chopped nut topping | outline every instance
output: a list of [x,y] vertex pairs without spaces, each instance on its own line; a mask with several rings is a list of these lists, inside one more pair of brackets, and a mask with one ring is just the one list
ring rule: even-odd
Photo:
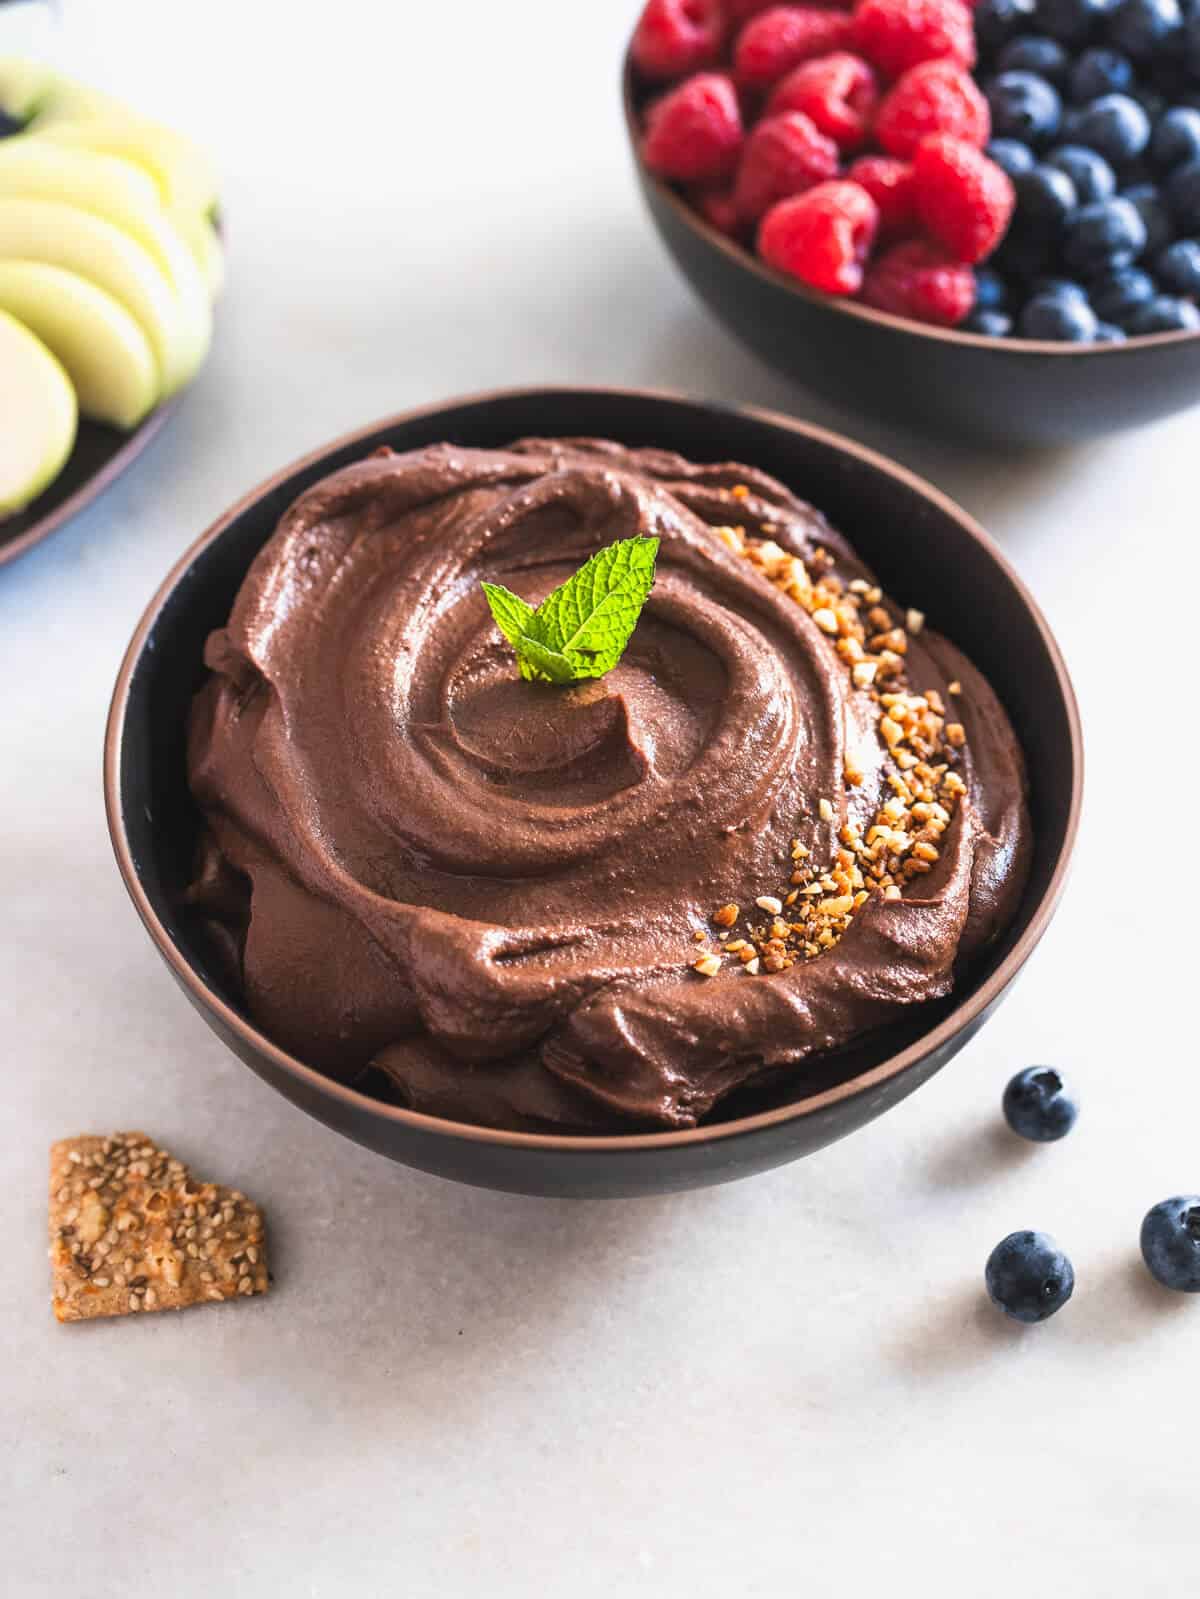
[[[967,786],[955,767],[967,738],[962,723],[946,721],[946,707],[937,689],[914,693],[906,678],[909,639],[923,632],[925,613],[910,607],[901,626],[878,586],[856,577],[844,582],[835,572],[836,560],[826,548],[816,546],[803,561],[774,538],[752,538],[741,526],[714,529],[718,537],[810,615],[848,672],[854,689],[866,695],[875,708],[875,725],[884,755],[885,794],[868,826],[848,821],[837,832],[841,847],[825,867],[812,864],[810,848],[793,838],[788,893],[757,895],[755,905],[771,919],[723,945],[750,975],[782,972],[835,946],[849,929],[855,916],[872,900],[902,901],[904,884],[932,871],[940,856],[938,845]],[[866,775],[856,757],[843,757],[843,778],[848,792],[861,786]],[[733,903],[712,914],[716,924],[732,928],[741,912]],[[820,820],[832,824],[838,815],[834,802],[824,795],[816,803]],[[710,977],[721,967],[718,956],[704,955],[693,968]],[[737,499],[749,498],[749,490],[742,484],[729,491]],[[762,532],[786,536],[776,524],[762,524]],[[962,695],[960,682],[947,684],[948,694]],[[781,920],[785,904],[795,921]]]
[[713,977],[719,972],[721,964],[719,957],[712,953],[708,953],[693,963],[693,970],[705,977]]

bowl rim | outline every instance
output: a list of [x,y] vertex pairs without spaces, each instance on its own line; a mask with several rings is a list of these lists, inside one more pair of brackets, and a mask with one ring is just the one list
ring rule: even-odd
[[644,183],[650,185],[681,222],[729,260],[775,288],[779,288],[812,307],[872,324],[888,331],[993,353],[1029,354],[1065,358],[1103,355],[1111,357],[1147,349],[1185,344],[1200,339],[1200,329],[1170,331],[1132,336],[1114,344],[1097,341],[1076,343],[1009,337],[999,339],[954,328],[944,328],[891,314],[849,298],[820,294],[763,262],[749,250],[708,223],[671,184],[650,170],[643,160],[640,145],[640,128],[634,93],[637,71],[632,59],[632,41],[625,54],[622,78],[625,124],[635,165]]
[[[598,385],[533,385],[459,395],[376,419],[300,456],[240,497],[181,554],[151,598],[124,653],[114,688],[105,731],[103,781],[107,825],[121,878],[142,922],[163,959],[194,1002],[215,1015],[241,1042],[318,1096],[340,1102],[347,1111],[381,1117],[420,1132],[501,1147],[546,1152],[636,1152],[712,1144],[775,1127],[855,1097],[907,1072],[983,1015],[1007,987],[1041,939],[1061,899],[1077,837],[1082,804],[1084,754],[1081,719],[1071,679],[1059,647],[1035,599],[999,545],[973,517],[925,479],[870,448],[822,427],[756,406],[725,404],[670,390]],[[1049,880],[1022,933],[992,973],[927,1032],[873,1068],[796,1102],[724,1122],[671,1132],[591,1135],[543,1134],[482,1127],[428,1115],[385,1102],[325,1075],[274,1043],[211,988],[172,939],[142,883],[126,830],[121,791],[122,751],[131,684],[149,638],[167,602],[199,556],[220,539],[234,521],[294,475],[378,433],[461,408],[536,396],[578,398],[598,396],[679,404],[717,414],[727,412],[826,445],[918,493],[955,522],[1006,574],[1034,622],[1050,661],[1067,713],[1072,774],[1070,799],[1062,843]]]

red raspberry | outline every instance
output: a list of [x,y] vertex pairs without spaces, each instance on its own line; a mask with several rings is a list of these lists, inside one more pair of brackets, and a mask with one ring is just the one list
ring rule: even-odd
[[848,46],[852,30],[852,18],[842,13],[805,6],[786,5],[774,7],[755,17],[738,35],[734,53],[735,76],[747,88],[768,88],[800,63]]
[[693,206],[705,221],[718,231],[729,236],[736,236],[740,231],[740,220],[732,189],[726,186],[696,189],[689,197]]
[[914,239],[896,244],[872,260],[865,277],[861,297],[865,303],[896,315],[943,326],[954,326],[968,315],[975,300],[975,279],[970,267],[953,260],[937,245],[925,240]]
[[856,47],[887,76],[893,78],[928,60],[949,59],[969,70],[976,61],[973,21],[964,0],[860,0],[854,14],[854,39]]
[[636,66],[648,76],[663,78],[679,77],[709,65],[718,58],[724,35],[724,20],[720,0],[648,0],[632,39],[631,53]]
[[685,182],[715,180],[731,175],[736,167],[744,137],[736,90],[730,78],[714,72],[692,76],[655,103],[649,110],[641,152],[648,168],[665,177]]
[[791,71],[774,89],[766,107],[766,114],[797,110],[808,115],[819,129],[833,139],[842,150],[856,147],[865,141],[879,97],[875,76],[868,65],[859,58],[842,51],[803,63]]
[[759,14],[773,5],[777,4],[777,0],[726,0],[725,9],[728,20],[734,24],[740,24]]
[[755,222],[776,202],[801,193],[835,176],[838,170],[838,153],[836,145],[816,128],[810,118],[799,112],[789,112],[763,119],[754,129],[747,140],[737,175],[734,194],[739,215],[747,222]]
[[854,160],[847,172],[847,178],[863,187],[873,198],[880,212],[880,227],[882,232],[894,233],[908,228],[916,219],[916,200],[913,181],[913,170],[910,164],[888,156],[866,155]]
[[931,135],[921,141],[914,156],[913,167],[917,214],[929,233],[959,261],[973,263],[989,255],[1005,234],[1015,206],[1015,188],[1006,173],[974,146],[944,135]]
[[930,133],[944,133],[982,148],[990,135],[990,114],[986,100],[969,75],[950,61],[926,62],[907,71],[886,95],[875,120],[875,140],[889,155],[910,158],[921,139]]
[[878,226],[878,211],[872,198],[858,185],[843,181],[823,183],[802,195],[781,201],[764,216],[758,235],[758,251],[769,265],[829,294],[847,295],[856,293],[863,282],[863,265]]

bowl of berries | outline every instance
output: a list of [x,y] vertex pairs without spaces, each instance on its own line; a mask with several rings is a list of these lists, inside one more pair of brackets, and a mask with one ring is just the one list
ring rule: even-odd
[[998,444],[1062,444],[1153,420],[1200,400],[1200,0],[977,0],[858,0],[853,9],[747,0],[648,0],[630,43],[623,74],[627,123],[644,200],[669,251],[702,300],[730,329],[772,364],[844,405]]

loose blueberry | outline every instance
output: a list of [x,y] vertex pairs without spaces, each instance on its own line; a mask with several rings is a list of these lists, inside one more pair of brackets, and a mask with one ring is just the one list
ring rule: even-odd
[[1137,209],[1126,200],[1115,198],[1080,207],[1069,219],[1064,230],[1063,254],[1068,267],[1087,275],[1130,264],[1145,248],[1147,235],[1145,226]]
[[1164,113],[1154,129],[1150,145],[1151,160],[1161,171],[1170,171],[1181,165],[1200,159],[1200,110],[1183,106],[1175,106]]
[[1067,45],[1078,46],[1086,41],[1111,8],[1106,0],[1037,0],[1036,19],[1038,30]]
[[1190,301],[1160,294],[1131,316],[1126,325],[1126,331],[1133,336],[1164,332],[1188,331],[1193,332],[1200,330],[1200,312]]
[[1062,172],[1070,179],[1081,205],[1110,198],[1116,193],[1116,176],[1107,162],[1096,152],[1079,145],[1060,145],[1046,155],[1045,164]]
[[1143,107],[1130,97],[1122,94],[1110,94],[1101,97],[1080,111],[1074,122],[1072,141],[1093,149],[1112,164],[1117,165],[1136,159],[1148,145],[1150,134],[1150,121]]
[[1183,18],[1176,0],[1121,0],[1105,21],[1105,36],[1111,47],[1129,56],[1134,62],[1145,62],[1166,51],[1182,28]]
[[1052,1316],[1069,1300],[1074,1290],[1075,1278],[1071,1262],[1054,1240],[1045,1233],[1025,1230],[1012,1233],[996,1246],[986,1263],[985,1280],[989,1298],[1006,1314],[1023,1323],[1038,1323]]
[[1081,296],[1052,292],[1036,293],[1021,311],[1017,324],[1017,332],[1025,338],[1058,342],[1089,342],[1094,339],[1097,319],[1086,299]]
[[1185,1195],[1165,1200],[1154,1206],[1143,1220],[1140,1236],[1141,1252],[1148,1269],[1158,1282],[1169,1289],[1191,1293],[1200,1292],[1200,1195]]
[[1145,271],[1132,267],[1126,267],[1101,275],[1090,284],[1089,297],[1094,310],[1102,320],[1125,327],[1131,317],[1156,297],[1157,289],[1154,281]]
[[1008,336],[1012,330],[1012,318],[1006,313],[998,310],[981,308],[977,306],[968,316],[961,325],[963,330],[990,337],[1001,338]]
[[1005,1089],[1002,1102],[1003,1113],[1011,1129],[1021,1137],[1037,1142],[1052,1142],[1062,1138],[1073,1128],[1078,1115],[1078,1103],[1061,1074],[1052,1067],[1034,1066],[1021,1071],[1010,1080]]
[[1003,72],[993,80],[986,91],[992,118],[992,131],[999,138],[1013,138],[1031,145],[1039,145],[1053,138],[1058,128],[1061,114],[1061,101],[1055,88],[1043,78],[1026,71]]
[[1079,199],[1074,184],[1066,173],[1054,166],[1037,165],[1030,172],[1021,175],[1014,181],[1021,224],[1058,231],[1078,207]]
[[1200,233],[1200,160],[1185,163],[1172,172],[1165,185],[1165,200],[1172,217],[1180,229],[1189,234]]
[[1035,158],[1028,146],[1013,139],[1007,138],[992,140],[986,148],[986,153],[1013,180],[1022,173],[1031,170],[1035,163]]
[[1147,245],[1144,253],[1150,256],[1157,254],[1175,235],[1174,225],[1158,190],[1154,185],[1146,184],[1125,188],[1120,195],[1136,207],[1147,229]]
[[1000,49],[1007,40],[1033,27],[1034,0],[980,0],[973,13],[973,18],[978,49],[987,56]]
[[0,109],[0,139],[8,138],[21,132],[25,124]]
[[1194,299],[1200,296],[1200,241],[1193,239],[1183,239],[1171,244],[1156,257],[1154,264],[1154,271],[1162,288],[1173,294]]
[[1134,83],[1134,70],[1128,59],[1114,51],[1097,48],[1084,51],[1070,69],[1068,86],[1071,99],[1077,103],[1087,103],[1108,93],[1129,91]]
[[1064,46],[1055,40],[1040,35],[1029,35],[1013,39],[1004,46],[996,57],[996,69],[1001,72],[1019,70],[1037,74],[1059,87],[1065,80],[1071,61]]
[[1008,291],[1003,279],[996,272],[984,267],[975,269],[976,287],[975,310],[1001,310],[1007,305]]
[[1114,343],[1125,342],[1127,336],[1121,327],[1106,322],[1098,322],[1094,336],[1094,342],[1101,343]]

